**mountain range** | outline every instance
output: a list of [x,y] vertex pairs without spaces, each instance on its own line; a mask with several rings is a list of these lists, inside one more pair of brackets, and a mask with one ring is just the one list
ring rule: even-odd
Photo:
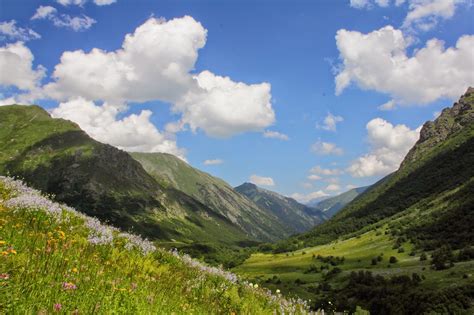
[[264,242],[273,242],[308,230],[326,220],[327,216],[322,211],[303,205],[292,199],[247,183],[234,189],[224,181],[199,170],[173,155],[162,153],[128,153],[106,144],[101,143],[91,138],[74,123],[66,120],[52,118],[43,108],[36,106],[10,105],[0,107],[0,174],[15,176],[23,179],[30,185],[50,195],[56,200],[75,207],[79,210],[123,229],[133,231],[151,239],[158,240],[165,246],[187,248],[193,253],[210,251],[209,246],[222,246],[236,249]]

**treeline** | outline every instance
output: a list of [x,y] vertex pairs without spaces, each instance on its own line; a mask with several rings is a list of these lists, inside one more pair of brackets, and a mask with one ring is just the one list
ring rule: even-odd
[[327,283],[322,283],[315,289],[316,299],[313,305],[314,309],[327,309],[332,307],[336,310],[346,310],[355,311],[355,305],[359,305],[368,310],[373,314],[423,314],[427,313],[442,314],[467,314],[474,297],[474,284],[463,287],[457,287],[438,290],[425,289],[419,285],[424,279],[414,272],[411,277],[404,275],[385,278],[379,275],[375,275],[368,271],[351,272],[347,283],[342,289],[334,289]]

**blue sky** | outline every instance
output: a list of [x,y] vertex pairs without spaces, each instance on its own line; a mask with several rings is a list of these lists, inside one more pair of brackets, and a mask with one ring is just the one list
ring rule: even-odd
[[[142,146],[140,150],[178,152],[192,165],[237,185],[251,178],[265,187],[304,201],[325,194],[336,194],[354,186],[371,184],[396,168],[402,157],[417,138],[417,128],[455,100],[468,86],[474,84],[472,7],[468,2],[449,0],[397,1],[144,1],[119,0],[108,5],[98,5],[91,0],[76,5],[70,1],[0,1],[0,45],[8,52],[18,40],[34,57],[32,66],[24,55],[24,63],[38,74],[40,64],[46,68],[44,74],[28,87],[13,79],[7,79],[8,69],[4,69],[0,82],[3,99],[26,103],[37,103],[61,117],[76,120],[90,135],[125,149],[141,147],[139,142],[152,138],[143,133],[126,143],[101,129],[100,122],[90,125],[91,119],[81,119],[87,105],[75,102],[53,112],[60,102],[66,103],[78,96],[80,89],[64,83],[68,74],[52,75],[64,52],[82,50],[86,58],[93,48],[101,48],[103,56],[120,49],[125,37],[152,19],[163,18],[160,25],[190,16],[189,33],[196,29],[198,22],[207,33],[203,47],[197,50],[197,55],[186,79],[208,70],[214,83],[224,97],[201,95],[204,99],[201,109],[211,115],[216,108],[224,108],[223,120],[211,122],[200,116],[192,104],[178,105],[178,95],[136,101],[136,95],[112,100],[113,96],[99,92],[83,100],[97,115],[103,102],[113,104],[116,122],[147,109],[152,112],[149,120],[163,136],[155,140],[174,144],[172,149],[162,143],[152,143]],[[276,119],[264,118],[262,112],[250,109],[243,114],[249,122],[244,122],[232,113],[247,102],[248,108],[266,108],[265,113],[273,112]],[[216,76],[245,84],[241,95],[230,91],[235,85],[220,87]],[[159,86],[169,84],[151,73],[137,79],[147,81],[145,89],[153,89],[149,81]],[[257,99],[252,98],[250,88],[264,82],[271,84],[269,93],[259,89]],[[172,57],[157,54],[146,60],[130,62],[131,66],[148,61],[151,69],[157,61]],[[337,96],[335,78],[342,73],[350,79],[348,85],[340,84],[341,91]],[[142,40],[147,45],[177,45],[157,36],[153,42]],[[164,134],[168,123],[182,121],[180,130]],[[39,6],[52,7],[47,15],[32,19]],[[264,137],[265,130],[287,135],[288,140]],[[339,119],[335,126],[325,125],[324,120],[330,114]],[[394,108],[382,111],[379,106],[393,100]],[[72,58],[63,72],[73,69],[77,58]],[[56,94],[44,87],[51,82],[60,82],[52,88]],[[433,38],[441,40],[444,44],[426,44]],[[107,76],[99,78],[98,82],[113,80]],[[267,110],[265,97],[272,95]],[[214,131],[212,124],[219,126],[219,132]],[[136,90],[140,83],[134,82],[132,88]],[[456,45],[462,36],[462,44]]]

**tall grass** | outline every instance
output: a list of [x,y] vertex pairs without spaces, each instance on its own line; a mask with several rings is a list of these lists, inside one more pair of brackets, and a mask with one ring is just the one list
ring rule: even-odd
[[242,281],[233,274],[217,268],[207,266],[187,256],[157,248],[150,242],[135,235],[124,233],[77,212],[72,208],[52,202],[36,191],[10,178],[0,176],[0,313],[31,314],[67,313],[71,314],[103,314],[108,313],[135,314],[301,314],[309,312],[306,303],[300,300],[288,300],[279,295]]

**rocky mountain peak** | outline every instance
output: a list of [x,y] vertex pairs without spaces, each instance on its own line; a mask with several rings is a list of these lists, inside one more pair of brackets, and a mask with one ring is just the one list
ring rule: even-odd
[[433,121],[429,121],[424,124],[420,132],[420,137],[418,141],[415,145],[409,152],[402,163],[402,167],[406,164],[419,158],[422,153],[427,149],[432,147],[445,140],[451,135],[468,126],[474,123],[474,87],[469,87],[465,93],[452,107],[443,109],[440,115]]

